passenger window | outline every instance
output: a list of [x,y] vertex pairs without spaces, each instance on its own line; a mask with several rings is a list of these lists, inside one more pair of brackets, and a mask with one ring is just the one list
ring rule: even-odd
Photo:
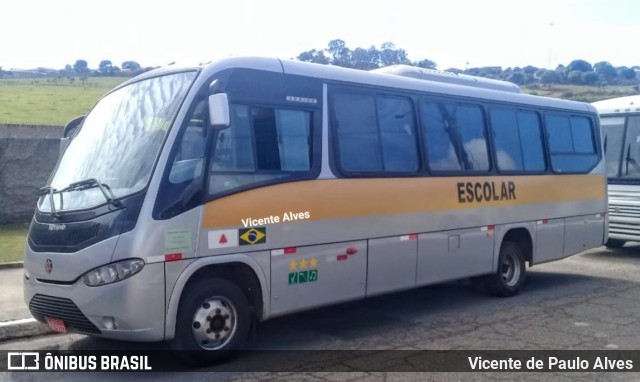
[[341,168],[347,172],[368,171],[382,171],[383,169],[379,135],[377,125],[374,97],[370,96],[346,94],[336,94],[334,98],[334,105],[338,145]]
[[530,112],[496,109],[491,111],[490,116],[493,135],[496,150],[497,164],[499,169],[503,171],[520,171],[539,172],[545,170],[544,152],[541,137],[540,126],[537,114]]
[[489,171],[489,162],[485,128],[482,110],[479,106],[471,105],[459,105],[451,103],[437,102],[423,102],[421,110],[425,144],[427,150],[430,169],[434,171]]
[[553,169],[558,172],[588,172],[598,162],[598,156],[596,148],[596,142],[591,122],[588,118],[551,115],[546,117],[546,124]]
[[334,97],[334,105],[337,137],[341,168],[347,172],[414,172],[418,170],[419,163],[412,105],[408,99],[397,97],[349,94],[338,93]]
[[376,100],[383,158],[385,171],[417,171],[419,167],[416,136],[414,122],[413,109],[410,101],[403,98],[377,97]]
[[280,109],[242,105],[231,105],[231,127],[217,132],[213,149],[209,193],[214,194],[257,184],[262,184],[282,178],[288,178],[304,176],[310,172],[312,163],[311,134],[311,113],[306,111]]

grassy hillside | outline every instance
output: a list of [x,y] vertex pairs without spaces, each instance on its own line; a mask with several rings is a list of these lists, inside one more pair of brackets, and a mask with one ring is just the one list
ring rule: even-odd
[[522,90],[525,93],[556,98],[561,98],[585,102],[589,103],[606,99],[614,98],[632,95],[640,94],[640,91],[636,90],[633,85],[607,86],[602,87],[592,86],[566,85],[557,84],[550,86],[545,86],[523,87]]
[[[50,78],[22,79],[0,79],[0,123],[56,125],[63,125],[71,119],[79,115],[85,114],[97,101],[104,94],[127,79],[122,77],[90,77],[83,80],[77,77],[73,78],[64,77],[60,78]],[[545,86],[536,85],[532,87],[523,87],[523,92],[531,94],[589,102],[628,95],[640,94],[632,85],[599,87],[595,86],[561,85]]]
[[58,125],[63,125],[71,119],[79,115],[85,114],[104,94],[128,78],[108,77],[103,78],[91,77],[85,79],[61,77],[63,78],[9,79],[0,79],[0,123]]

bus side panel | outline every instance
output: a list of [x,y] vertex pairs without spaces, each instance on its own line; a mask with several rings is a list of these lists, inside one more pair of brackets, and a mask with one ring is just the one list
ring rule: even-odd
[[565,220],[565,236],[564,255],[567,256],[595,247],[602,245],[602,241],[604,228],[604,214],[593,214],[567,218]]
[[533,259],[533,264],[538,264],[555,260],[565,257],[563,249],[564,237],[565,232],[564,227],[564,223],[565,219],[548,219],[548,220],[539,220],[536,225],[536,252]]
[[493,264],[493,256],[494,236],[493,232],[484,227],[429,233],[419,235],[418,252],[417,281],[418,285],[430,284],[463,278],[492,272]]
[[367,258],[367,240],[348,242],[292,248],[272,251],[271,262],[271,314],[276,315],[339,302],[365,297]]
[[416,283],[416,270],[418,242],[416,234],[397,236],[385,238],[369,240],[368,260],[367,271],[367,296],[413,287]]

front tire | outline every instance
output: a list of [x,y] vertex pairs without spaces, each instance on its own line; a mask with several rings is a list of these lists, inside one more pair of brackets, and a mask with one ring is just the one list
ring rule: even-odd
[[250,309],[246,297],[240,288],[232,282],[225,279],[199,279],[189,286],[183,293],[177,316],[175,338],[170,342],[170,346],[180,358],[190,363],[197,364],[205,364],[223,360],[229,356],[231,350],[238,349],[242,347],[247,339],[251,323]]
[[498,268],[495,273],[487,276],[486,281],[486,286],[492,294],[501,297],[508,297],[516,295],[524,281],[526,273],[524,254],[519,244],[511,241],[505,241],[502,245],[500,252],[498,264]]

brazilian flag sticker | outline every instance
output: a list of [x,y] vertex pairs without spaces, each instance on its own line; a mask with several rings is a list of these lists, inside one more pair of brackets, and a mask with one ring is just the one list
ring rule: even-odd
[[266,243],[266,227],[255,227],[251,228],[247,228],[239,229],[238,233],[239,239],[239,245],[247,245],[262,244]]

